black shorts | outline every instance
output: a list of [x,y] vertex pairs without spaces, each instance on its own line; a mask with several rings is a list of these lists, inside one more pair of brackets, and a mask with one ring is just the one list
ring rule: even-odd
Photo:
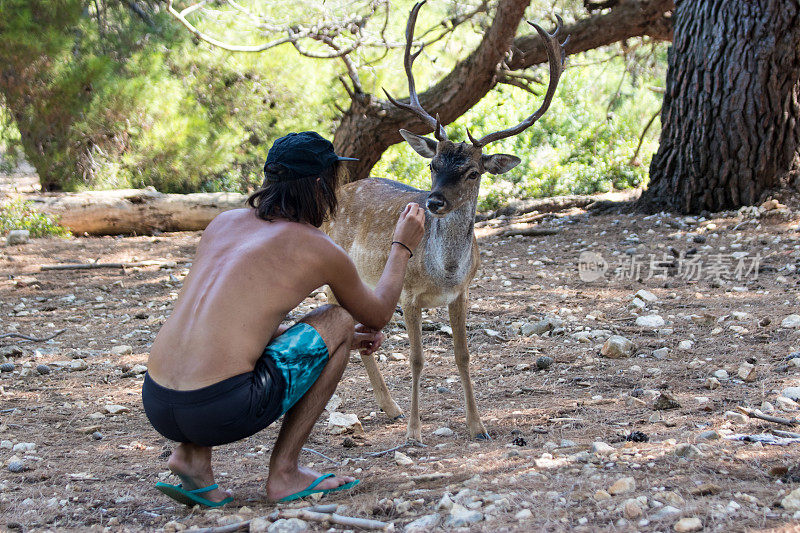
[[329,360],[329,353],[324,341],[314,327],[300,321],[272,341],[264,350],[253,371],[235,376],[205,388],[187,391],[172,390],[159,385],[146,374],[142,392],[145,413],[156,431],[172,441],[193,443],[202,446],[213,446],[234,442],[250,436],[264,429],[295,405],[318,379]]
[[154,429],[168,439],[183,443],[191,443],[201,446],[214,446],[234,442],[255,434],[268,426],[283,414],[282,406],[286,385],[283,376],[269,357],[261,357],[252,372],[241,374],[204,388],[186,391],[172,390],[159,385],[146,374],[142,390],[142,399],[145,412]]

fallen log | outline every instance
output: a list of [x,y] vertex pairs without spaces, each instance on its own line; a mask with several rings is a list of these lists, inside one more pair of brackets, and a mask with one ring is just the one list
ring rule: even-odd
[[244,207],[247,195],[236,193],[163,194],[149,187],[144,189],[130,189],[32,196],[28,197],[41,212],[56,216],[59,224],[79,235],[151,234],[157,232],[203,230],[214,217],[227,210]]
[[47,265],[40,265],[40,270],[44,271],[59,270],[71,270],[94,269],[113,268],[122,269],[138,267],[157,266],[162,267],[177,266],[177,262],[173,261],[164,262],[160,261],[149,260],[143,261],[123,263],[70,263]]
[[540,213],[556,212],[574,208],[586,208],[593,203],[606,200],[617,201],[632,201],[638,198],[641,190],[627,190],[595,195],[569,195],[545,198],[513,200],[495,211],[477,214],[476,220],[487,220],[501,216],[519,216],[536,211]]
[[[171,194],[161,193],[150,187],[142,189],[127,189],[73,193],[49,193],[27,196],[41,212],[58,217],[58,223],[78,235],[152,234],[158,232],[203,230],[214,217],[227,210],[244,207],[248,195],[228,192],[214,193]],[[598,195],[577,195],[527,200],[516,200],[494,212],[476,214],[476,220],[483,221],[502,215],[522,217],[517,222],[531,222],[549,213],[577,207],[584,208],[602,199],[623,200],[634,199],[639,191],[625,191]],[[524,234],[528,236],[549,234],[536,231]],[[534,215],[523,217],[535,211]]]
[[479,228],[474,231],[477,239],[482,239],[495,236],[506,237],[519,235],[524,236],[547,236],[559,234],[562,230],[559,228],[542,228],[535,225],[516,224],[497,228]]

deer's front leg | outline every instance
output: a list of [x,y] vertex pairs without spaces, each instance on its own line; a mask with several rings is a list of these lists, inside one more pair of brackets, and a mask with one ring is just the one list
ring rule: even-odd
[[419,409],[419,400],[420,378],[424,363],[424,357],[422,349],[421,334],[421,309],[417,307],[403,306],[403,313],[410,345],[410,362],[412,381],[411,410],[407,430],[407,439],[419,442],[421,442],[421,429]]
[[483,440],[491,440],[479,416],[474,396],[473,386],[470,375],[469,363],[470,359],[467,342],[466,320],[468,293],[466,289],[459,297],[448,306],[451,328],[453,332],[455,359],[463,389],[465,402],[467,424],[471,437]]
[[[403,412],[393,399],[392,399],[375,359],[373,354],[361,355],[362,361],[373,389],[376,400],[379,406],[387,415],[390,419],[395,420],[403,416]],[[338,303],[330,287],[326,286],[325,291],[328,303],[338,304]]]
[[372,353],[368,355],[361,355],[362,361],[372,386],[376,400],[380,407],[387,415],[390,419],[395,420],[403,416],[403,412],[393,399],[392,399],[384,380]]

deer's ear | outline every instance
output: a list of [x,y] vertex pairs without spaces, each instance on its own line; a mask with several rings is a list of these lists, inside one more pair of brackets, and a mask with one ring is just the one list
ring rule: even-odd
[[482,158],[485,171],[491,174],[502,174],[507,172],[517,166],[521,161],[521,159],[513,155],[505,154],[495,154],[491,155],[483,155]]
[[401,135],[418,154],[426,158],[431,158],[435,157],[438,141],[422,136],[414,134],[411,132],[400,128],[399,132]]

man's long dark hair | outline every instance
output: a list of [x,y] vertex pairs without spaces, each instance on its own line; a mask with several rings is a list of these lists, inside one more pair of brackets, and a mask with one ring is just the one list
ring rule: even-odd
[[337,162],[319,175],[300,179],[285,179],[284,173],[288,171],[280,164],[272,164],[265,168],[265,179],[261,188],[253,193],[248,199],[248,204],[255,209],[259,218],[270,221],[278,218],[307,223],[319,228],[335,211],[337,206],[336,190],[340,176],[344,171],[342,164]]

